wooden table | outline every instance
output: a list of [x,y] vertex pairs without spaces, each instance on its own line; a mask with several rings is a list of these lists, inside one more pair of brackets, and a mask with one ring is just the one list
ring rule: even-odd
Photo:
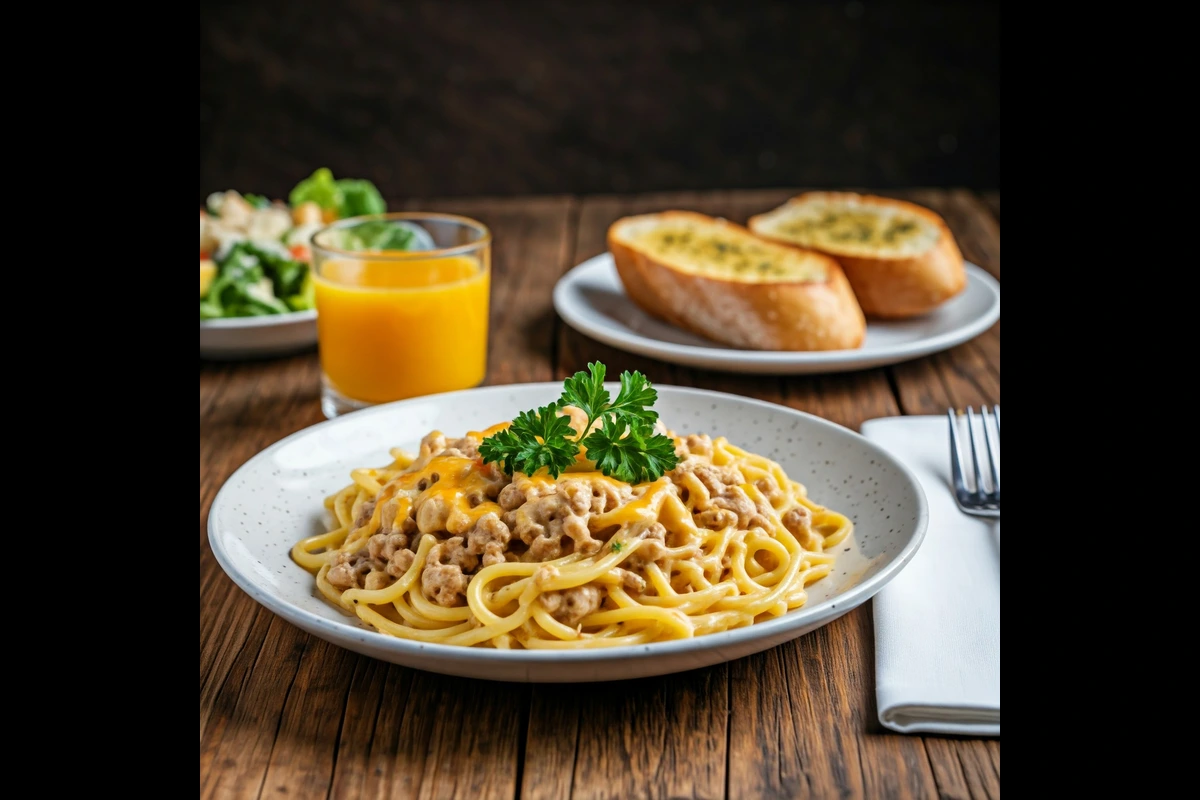
[[[215,493],[234,470],[262,448],[321,419],[318,358],[312,353],[279,360],[236,364],[200,363],[200,785],[205,797],[556,798],[721,797],[999,797],[1000,741],[891,734],[876,721],[871,604],[793,642],[735,662],[662,678],[579,686],[503,684],[440,676],[361,657],[304,633],[252,601],[219,568],[207,543],[207,515]],[[599,358],[610,370],[640,369],[658,383],[696,386],[756,397],[808,411],[855,429],[866,419],[888,415],[945,413],[946,408],[1000,402],[1000,326],[950,351],[893,367],[840,375],[780,378],[730,375],[686,369],[617,351],[576,333],[558,319],[550,303],[553,283],[569,267],[603,251],[606,226],[621,215],[671,208],[693,209],[743,222],[794,193],[782,190],[617,196],[572,196],[409,202],[408,207],[464,213],[488,224],[495,234],[489,385],[561,379]],[[961,189],[883,192],[930,206],[948,219],[966,258],[1000,276],[999,194],[981,197]]]

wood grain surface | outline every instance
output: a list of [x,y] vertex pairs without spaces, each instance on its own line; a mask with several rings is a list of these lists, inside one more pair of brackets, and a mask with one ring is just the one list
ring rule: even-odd
[[[615,683],[528,686],[453,678],[391,665],[332,646],[295,628],[251,600],[220,570],[207,543],[207,512],[218,489],[237,467],[274,441],[319,421],[319,366],[314,352],[282,359],[241,363],[200,362],[200,794],[220,798],[751,798],[898,797],[999,798],[1001,745],[997,739],[894,735],[878,725],[874,697],[872,616],[870,603],[797,640],[734,662],[671,676]],[[827,376],[740,376],[680,367],[618,351],[574,332],[557,318],[550,303],[553,284],[573,264],[603,251],[606,226],[623,214],[671,208],[695,209],[741,222],[799,190],[758,190],[639,195],[573,196],[409,202],[408,206],[466,214],[489,224],[495,236],[488,384],[560,379],[599,358],[613,371],[640,368],[659,383],[696,386],[751,396],[798,408],[856,429],[865,419],[900,414],[944,413],[947,407],[1000,402],[1000,325],[947,352],[887,368]],[[999,193],[984,198],[963,190],[915,190],[884,193],[927,205],[945,217],[969,260],[1000,278]]]

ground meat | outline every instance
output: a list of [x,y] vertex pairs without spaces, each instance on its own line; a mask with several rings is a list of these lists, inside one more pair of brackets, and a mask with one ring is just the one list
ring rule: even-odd
[[[602,542],[593,536],[587,523],[592,514],[605,512],[628,502],[632,495],[598,481],[594,486],[588,481],[566,480],[551,493],[527,498],[525,503],[505,513],[504,519],[516,537],[529,546],[530,557],[535,560],[551,560],[572,552],[593,553],[601,548]],[[514,498],[505,496],[517,491],[511,485],[501,493],[501,505]],[[562,540],[565,535],[572,543],[567,547]]]
[[602,599],[602,592],[597,586],[586,585],[557,592],[551,592],[541,595],[540,600],[545,608],[558,620],[570,626],[577,625],[583,618],[599,609]]
[[738,523],[738,514],[733,511],[722,508],[712,508],[696,514],[695,521],[697,525],[712,530],[723,530]]
[[330,584],[340,589],[361,588],[363,579],[372,572],[385,570],[386,562],[380,559],[372,558],[366,548],[362,548],[353,553],[339,552],[335,555],[326,577]]
[[573,551],[588,554],[594,553],[601,548],[602,543],[591,536],[586,518],[572,515],[567,517],[562,523],[562,532],[574,542]]
[[553,484],[547,484],[540,481],[536,482],[525,479],[521,479],[504,486],[498,495],[498,504],[507,512],[513,512],[527,502],[532,502],[548,494],[554,493],[557,487]]
[[550,494],[526,502],[514,511],[507,512],[504,519],[512,531],[521,541],[529,546],[529,553],[534,560],[551,560],[562,555],[563,518],[572,515],[563,495]]
[[634,561],[640,563],[647,563],[660,561],[667,553],[667,549],[665,541],[667,530],[661,523],[655,522],[639,533],[634,533],[634,537],[644,539],[643,543],[639,546],[635,555]]
[[764,502],[761,507],[752,500],[739,486],[728,487],[723,495],[712,498],[711,505],[717,509],[725,509],[737,514],[738,528],[745,530],[756,527],[766,530],[770,530],[770,508]]
[[566,480],[560,484],[557,491],[565,498],[570,509],[575,514],[580,515],[590,512],[592,505],[592,491],[590,482],[581,480]]
[[356,517],[353,526],[355,528],[359,528],[367,524],[370,520],[374,512],[376,505],[376,500],[371,500],[363,504]]
[[389,534],[377,533],[368,539],[367,546],[369,554],[372,558],[389,561],[398,549],[405,549],[408,544],[408,537],[401,533],[393,533]]
[[507,525],[501,521],[496,513],[490,512],[480,517],[468,534],[468,540],[467,551],[472,554],[481,555],[488,551],[488,545],[498,545],[491,551],[501,553],[508,543],[512,535]]
[[562,592],[547,592],[539,596],[538,600],[547,611],[553,616],[559,612],[563,604],[563,597]]
[[564,496],[573,512],[580,515],[605,513],[616,509],[628,502],[632,497],[631,490],[602,481],[567,480],[559,485],[558,493]]
[[812,520],[812,515],[810,510],[806,507],[801,505],[791,509],[783,515],[782,520],[785,527],[794,535],[798,537],[804,536],[809,532]]
[[468,574],[475,570],[478,564],[478,557],[467,552],[463,545],[463,537],[457,536],[433,546],[427,555],[426,566],[422,574],[422,589],[426,597],[445,607],[453,607],[460,604],[460,600],[465,593],[469,579]]
[[479,474],[486,482],[483,489],[484,495],[488,500],[495,501],[503,489],[510,485],[511,479],[500,470],[495,464],[490,463],[484,465]]
[[363,587],[368,590],[375,590],[385,588],[392,582],[393,578],[385,571],[373,571],[365,576],[363,583]]
[[768,501],[773,505],[784,497],[785,494],[774,477],[770,473],[757,480],[755,485]]
[[703,464],[696,467],[693,471],[696,477],[709,491],[711,495],[715,497],[724,494],[728,487],[734,487],[745,482],[745,478],[737,467],[731,466],[721,467]]
[[357,587],[357,575],[349,564],[336,564],[330,568],[326,575],[327,580],[335,587],[344,590]]
[[498,497],[498,503],[504,511],[512,511],[516,509],[525,502],[524,494],[519,485],[515,483],[511,483],[502,490]]
[[667,553],[667,549],[661,541],[654,540],[650,540],[640,546],[637,552],[637,558],[641,561],[647,563],[660,561]]
[[613,573],[621,578],[622,584],[626,591],[632,593],[639,594],[645,591],[646,581],[635,572],[617,567],[613,569]]
[[426,495],[419,496],[414,506],[416,517],[416,528],[423,533],[433,533],[446,530],[446,522],[452,508],[441,495]]
[[535,561],[544,561],[553,560],[563,556],[562,536],[563,522],[556,519],[549,522],[543,527],[539,525],[541,532],[532,537],[528,551],[531,558]]
[[396,551],[392,556],[386,568],[387,573],[394,577],[398,578],[406,573],[409,569],[414,561],[415,555],[412,551],[402,549]]
[[456,452],[443,452],[442,455],[455,455],[459,457],[474,459],[478,454],[478,446],[480,441],[468,435],[458,439],[448,440],[446,443],[446,450]]
[[439,543],[431,548],[427,557],[427,562],[441,564],[449,564],[460,567],[462,571],[469,574],[475,571],[478,565],[479,558],[463,545],[464,539],[460,536],[454,536],[444,542]]
[[559,576],[558,570],[554,567],[550,565],[542,565],[534,574],[533,578],[535,585],[540,588],[545,586]]
[[397,500],[393,498],[386,501],[380,513],[380,532],[386,533],[390,533],[398,515],[399,507]]
[[[529,556],[536,561],[547,561],[556,559],[574,552],[589,554],[597,552],[602,546],[602,542],[592,537],[585,518],[569,514],[565,519],[550,519],[544,525],[530,524],[524,527],[519,521],[516,531],[522,533],[522,541],[526,541],[525,536],[529,536]],[[563,540],[564,536],[570,543],[569,548]]]
[[497,564],[504,563],[507,559],[502,545],[497,542],[490,542],[485,545],[482,560],[482,564],[484,568]]
[[421,493],[415,490],[401,490],[393,497],[385,501],[379,517],[380,522],[379,533],[390,534],[404,534],[411,540],[414,534],[418,532],[418,528],[415,517],[415,509],[410,502],[407,514],[401,519],[399,513],[402,501],[406,499],[411,500],[415,499]]
[[426,566],[422,574],[421,582],[424,595],[439,605],[446,607],[452,607],[459,605],[459,601],[465,594],[468,582],[468,577],[464,575],[459,567],[454,565],[436,565]]
[[690,455],[694,455],[711,457],[713,451],[711,438],[707,435],[702,434],[700,435],[688,435],[682,440],[680,445],[677,449],[684,458]]
[[420,447],[420,454],[423,456],[434,456],[438,454],[446,448],[446,437],[439,431],[432,431],[421,440]]
[[757,510],[754,503],[740,487],[735,487],[731,490],[713,497],[711,504],[714,508],[726,509],[736,514],[740,528],[745,529]]

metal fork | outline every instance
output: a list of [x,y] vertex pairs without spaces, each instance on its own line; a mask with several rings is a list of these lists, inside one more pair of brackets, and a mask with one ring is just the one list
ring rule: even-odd
[[985,405],[980,410],[981,424],[991,475],[991,491],[987,489],[982,475],[975,413],[969,406],[966,411],[970,448],[973,465],[974,489],[969,489],[964,479],[962,448],[960,446],[959,415],[952,409],[948,410],[950,429],[952,472],[956,502],[962,511],[973,515],[998,519],[1000,515],[1000,477],[999,464],[1000,406],[995,405],[994,412],[995,442],[989,423],[989,414]]

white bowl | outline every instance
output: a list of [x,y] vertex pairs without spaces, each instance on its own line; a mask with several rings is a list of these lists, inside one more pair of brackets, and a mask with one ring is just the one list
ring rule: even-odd
[[208,521],[209,542],[219,563],[232,579],[257,601],[299,627],[327,641],[385,661],[456,676],[521,682],[582,682],[633,678],[688,670],[738,658],[772,647],[824,625],[867,601],[914,556],[923,538],[927,521],[926,498],[913,474],[883,449],[846,428],[793,409],[733,395],[660,385],[657,409],[666,425],[679,433],[708,433],[778,461],[792,478],[806,485],[813,500],[852,517],[856,530],[837,549],[833,573],[808,587],[809,603],[782,616],[739,629],[654,644],[575,651],[501,650],[424,643],[387,636],[340,612],[316,594],[314,577],[291,560],[288,552],[297,540],[326,531],[323,498],[349,483],[351,468],[389,463],[388,448],[399,446],[415,450],[421,437],[434,428],[453,436],[479,429],[555,399],[563,389],[560,382],[482,388],[406,400],[359,411],[307,428],[259,452],[229,478],[213,502]]
[[315,309],[282,314],[252,317],[226,318],[200,321],[200,354],[201,358],[229,360],[284,355],[301,351],[315,346],[317,337]]

